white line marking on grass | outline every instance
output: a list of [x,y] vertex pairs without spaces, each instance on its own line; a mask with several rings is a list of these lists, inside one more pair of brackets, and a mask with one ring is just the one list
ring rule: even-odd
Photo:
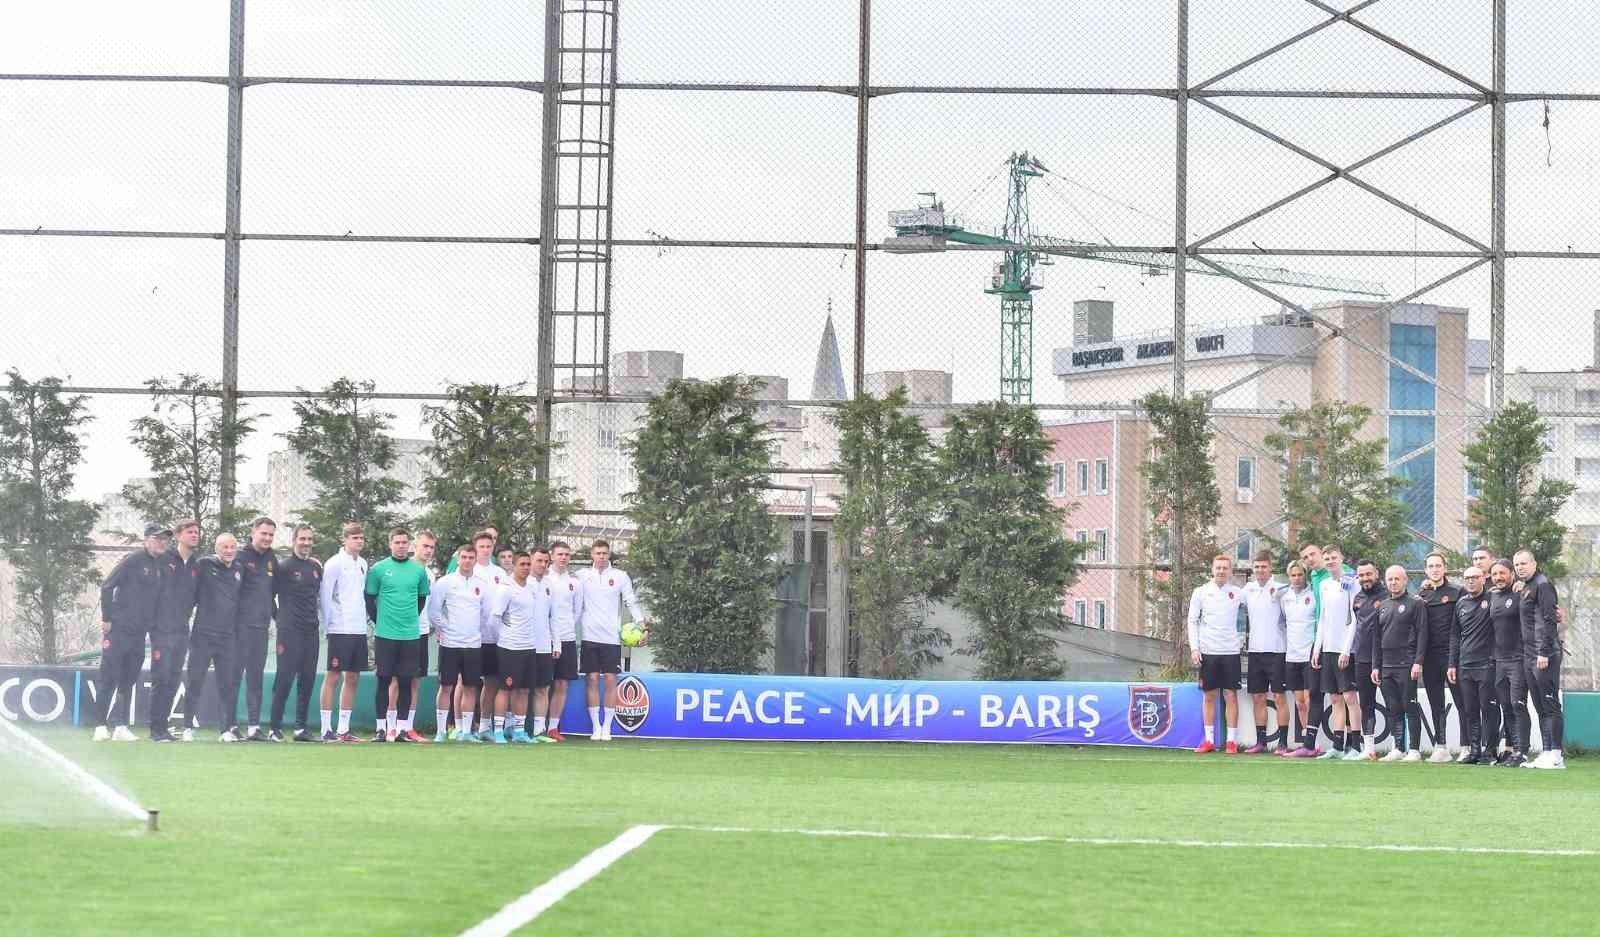
[[698,832],[793,835],[827,838],[899,839],[1001,843],[1112,846],[1151,846],[1173,848],[1255,849],[1305,850],[1322,849],[1380,852],[1506,855],[1557,857],[1600,857],[1600,851],[1585,849],[1556,849],[1397,844],[1354,844],[1268,841],[1257,842],[1146,838],[1025,836],[998,834],[926,833],[901,833],[888,831],[674,825],[665,828]]
[[533,920],[564,897],[593,878],[628,853],[637,848],[665,827],[658,825],[638,825],[628,829],[611,841],[590,853],[571,866],[528,893],[507,905],[494,915],[463,933],[462,937],[505,937]]

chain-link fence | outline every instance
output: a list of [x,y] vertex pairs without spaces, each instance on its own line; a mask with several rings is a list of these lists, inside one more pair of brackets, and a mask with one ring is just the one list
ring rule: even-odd
[[[1370,0],[1345,11],[1314,0],[1146,0],[1116,4],[1011,1],[934,6],[909,0],[824,0],[804,5],[679,0],[344,4],[198,2],[151,5],[75,2],[12,9],[0,34],[0,119],[11,132],[0,165],[5,364],[32,378],[56,374],[92,396],[79,491],[103,502],[102,527],[132,529],[119,490],[144,472],[126,427],[149,407],[143,381],[191,371],[218,380],[224,402],[260,415],[234,482],[237,501],[291,517],[309,498],[304,466],[284,445],[294,395],[344,376],[373,381],[402,441],[425,439],[421,408],[453,382],[527,383],[559,448],[547,470],[585,501],[572,533],[628,540],[624,498],[636,479],[620,443],[668,380],[739,372],[767,376],[775,455],[792,490],[773,491],[774,508],[815,529],[806,643],[779,667],[849,670],[842,551],[827,536],[839,439],[826,416],[839,400],[904,384],[936,427],[941,409],[1000,397],[1038,407],[1056,444],[1051,494],[1072,508],[1065,533],[1089,545],[1088,568],[1062,604],[1078,625],[1144,634],[1150,622],[1144,582],[1172,545],[1153,542],[1142,475],[1150,428],[1136,401],[1155,390],[1211,396],[1220,547],[1243,560],[1289,531],[1282,511],[1280,455],[1265,440],[1287,408],[1329,398],[1364,405],[1404,490],[1414,542],[1466,551],[1471,489],[1459,448],[1504,401],[1531,400],[1554,427],[1542,473],[1577,483],[1564,515],[1577,556],[1600,533],[1600,185],[1592,143],[1600,129],[1600,75],[1582,37],[1600,30],[1600,12],[1582,3],[1420,5]],[[1582,574],[1571,583],[1573,679],[1592,684],[1596,622]],[[426,471],[418,442],[405,442],[401,474],[414,485]]]

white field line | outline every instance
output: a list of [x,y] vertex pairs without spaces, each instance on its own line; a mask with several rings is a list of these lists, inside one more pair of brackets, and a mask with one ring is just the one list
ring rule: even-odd
[[713,833],[796,835],[823,838],[855,838],[897,840],[922,840],[999,843],[1230,849],[1325,850],[1407,853],[1473,854],[1560,857],[1600,857],[1600,851],[1588,849],[1556,849],[1405,844],[1361,844],[1269,841],[1250,842],[1240,841],[1145,838],[1022,836],[999,834],[922,833],[902,833],[886,831],[679,825],[670,825],[666,829]]
[[464,932],[462,937],[506,937],[533,920],[568,894],[590,880],[665,827],[657,825],[639,825],[628,829],[611,841],[585,856],[573,865],[503,908],[493,916]]
[[46,762],[66,776],[68,781],[92,798],[133,819],[143,821],[147,818],[147,812],[131,800],[77,764],[49,747],[29,733],[13,725],[10,720],[0,717],[0,734],[8,735],[19,743],[22,748]]

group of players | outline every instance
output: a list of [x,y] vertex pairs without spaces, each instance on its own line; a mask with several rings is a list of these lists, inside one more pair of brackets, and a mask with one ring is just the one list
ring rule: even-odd
[[[1288,583],[1274,579],[1271,555],[1258,554],[1244,586],[1235,585],[1232,559],[1220,554],[1212,560],[1212,579],[1192,592],[1187,619],[1188,638],[1204,697],[1205,739],[1196,752],[1216,752],[1215,709],[1219,692],[1225,704],[1227,754],[1239,753],[1241,651],[1247,655],[1246,688],[1252,699],[1257,742],[1245,754],[1276,753],[1284,757],[1400,762],[1422,762],[1418,681],[1427,691],[1433,764],[1453,762],[1445,736],[1445,693],[1449,693],[1460,719],[1459,763],[1563,769],[1560,677],[1563,654],[1558,628],[1564,619],[1554,586],[1529,550],[1518,551],[1510,560],[1494,558],[1486,549],[1475,549],[1458,585],[1448,580],[1443,554],[1427,555],[1422,586],[1413,593],[1406,569],[1361,558],[1351,570],[1337,545],[1304,545],[1287,568]],[[1395,745],[1380,759],[1375,744],[1377,700],[1381,691]],[[1541,727],[1542,753],[1529,760],[1531,725],[1526,702],[1529,695]],[[1278,727],[1268,736],[1268,694],[1277,696]],[[1298,716],[1297,746],[1290,747],[1290,712]],[[1331,697],[1328,726],[1322,725],[1324,693]],[[1331,745],[1319,750],[1319,729]]]
[[[243,548],[229,532],[216,536],[213,555],[200,556],[198,522],[146,526],[143,548],[125,557],[105,580],[101,589],[102,647],[95,740],[137,741],[127,725],[133,689],[142,669],[148,635],[152,684],[150,739],[157,742],[192,741],[208,672],[215,672],[222,704],[221,741],[361,742],[350,726],[360,676],[371,664],[377,675],[374,742],[428,742],[414,729],[421,679],[428,673],[430,641],[437,641],[436,741],[515,743],[558,742],[568,683],[583,675],[593,741],[610,741],[621,665],[620,604],[641,624],[646,619],[627,573],[610,565],[609,543],[593,541],[589,568],[571,569],[572,549],[563,541],[526,550],[498,549],[498,531],[486,527],[452,554],[444,571],[434,569],[438,538],[430,531],[389,530],[387,557],[370,564],[364,557],[365,531],[358,522],[343,525],[340,550],[324,563],[311,556],[316,532],[304,523],[294,528],[290,556],[280,558],[272,547],[277,524],[258,517]],[[269,727],[261,727],[263,673],[274,624],[277,655]],[[324,633],[327,661],[320,702],[320,736],[308,728],[308,710]],[[168,724],[181,680],[185,694],[186,725],[175,735]],[[292,687],[297,697],[291,736],[284,733],[285,707]],[[246,721],[236,722],[242,684]]]

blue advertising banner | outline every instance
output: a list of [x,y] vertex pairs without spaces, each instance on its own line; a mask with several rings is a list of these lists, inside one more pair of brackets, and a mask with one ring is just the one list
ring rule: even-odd
[[[614,733],[646,738],[787,741],[900,741],[982,743],[1045,743],[1193,747],[1202,741],[1201,693],[1195,684],[931,681],[886,681],[846,678],[659,673],[628,673],[621,676]],[[563,731],[585,735],[590,729],[581,689],[575,686],[560,720]]]

